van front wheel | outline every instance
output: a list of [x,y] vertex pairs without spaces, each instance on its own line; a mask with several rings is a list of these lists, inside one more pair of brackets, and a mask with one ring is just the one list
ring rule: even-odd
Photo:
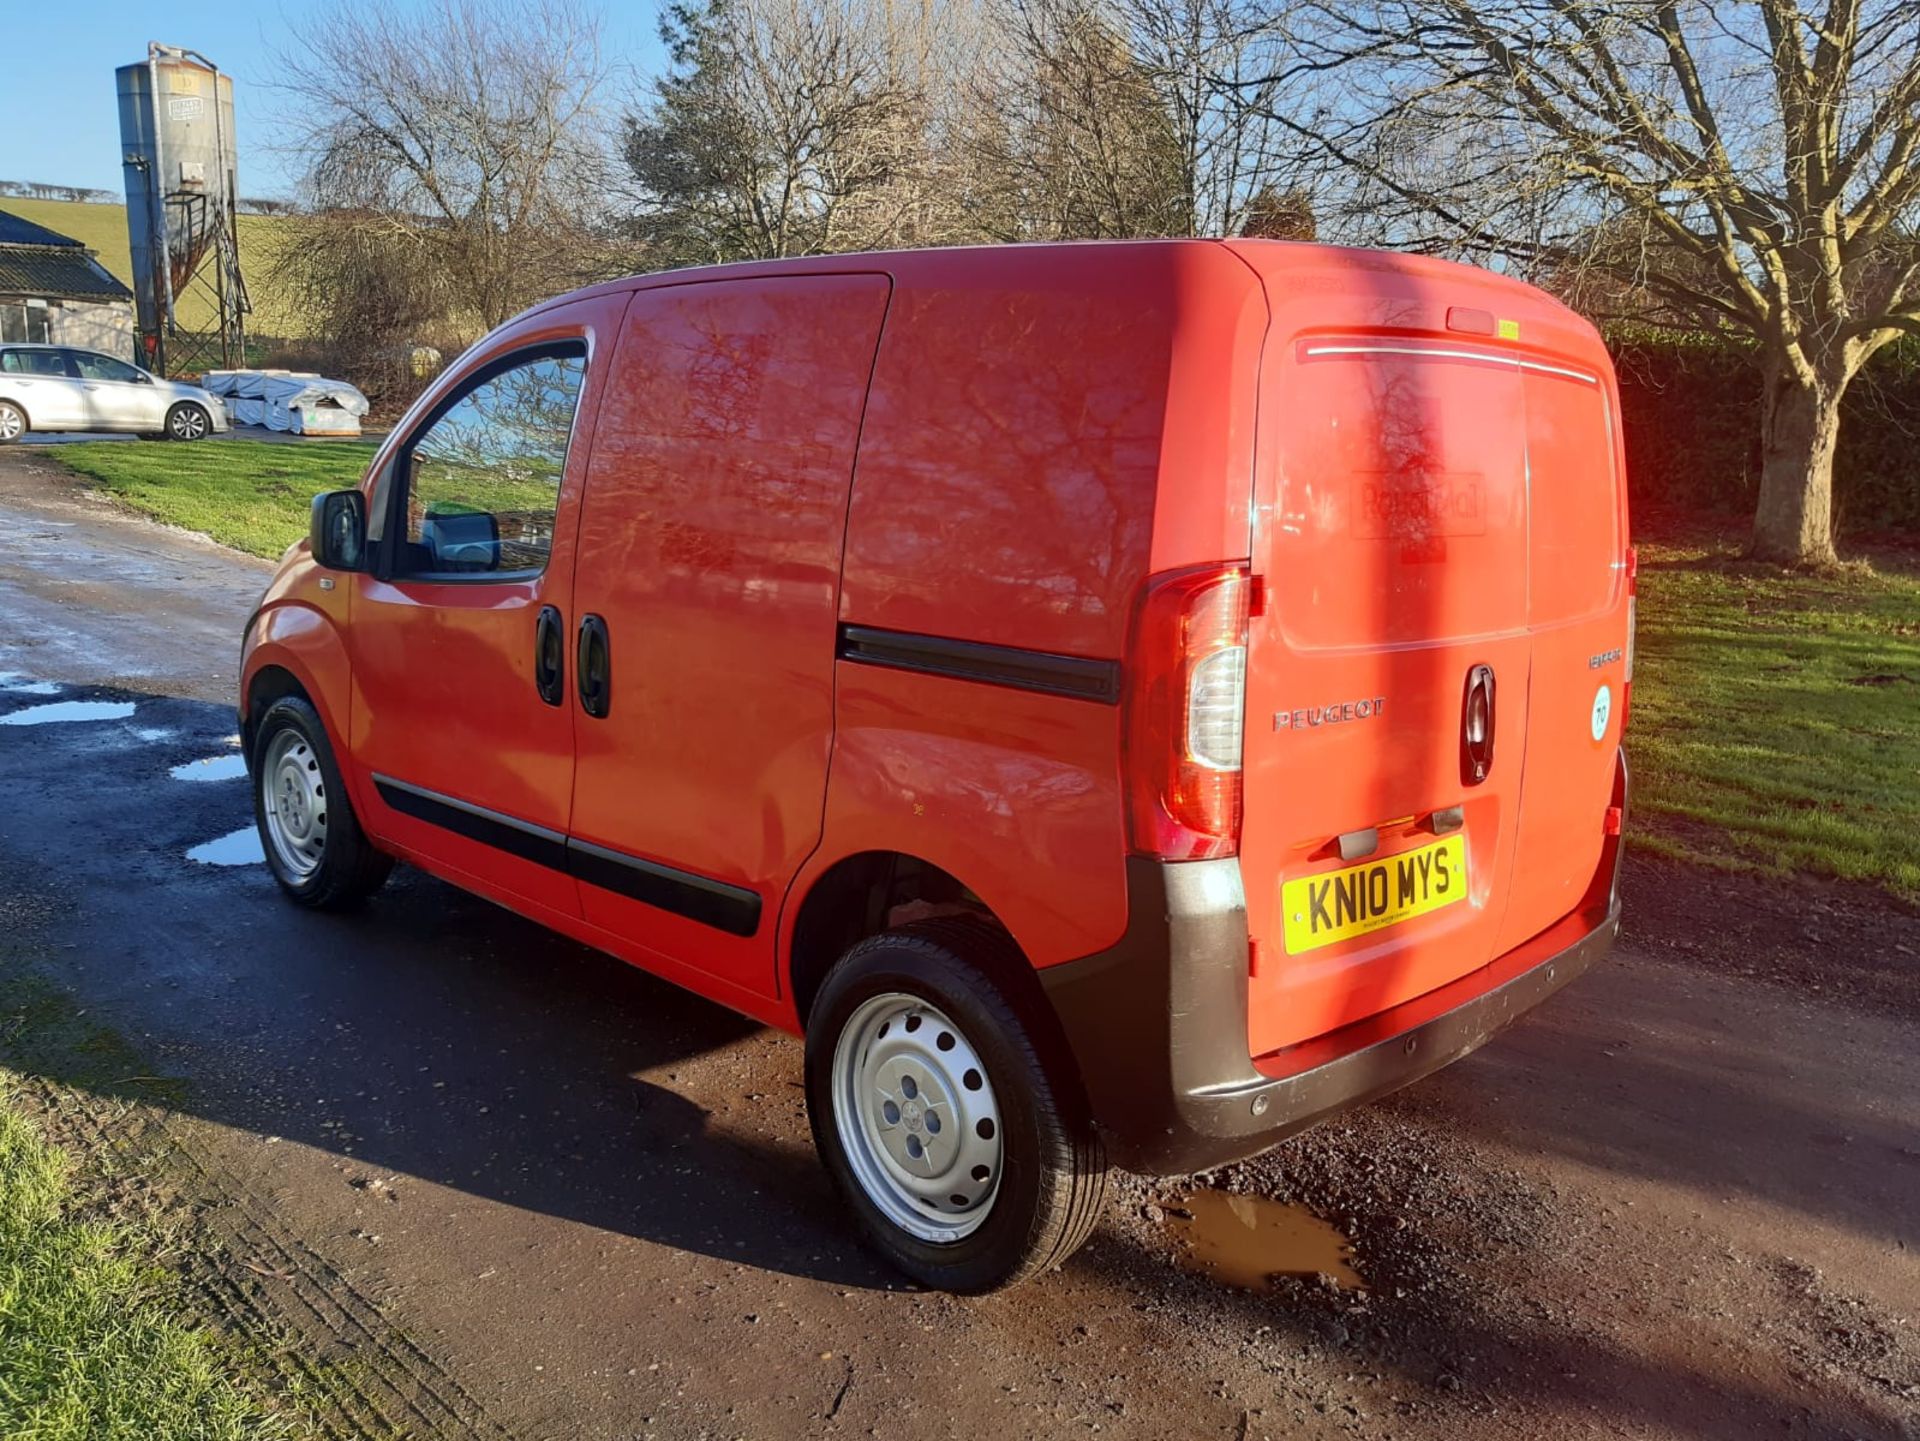
[[1107,1172],[1103,1151],[1073,1087],[1058,1085],[1021,1010],[973,959],[985,945],[1012,949],[1002,933],[970,920],[938,920],[873,937],[850,950],[827,976],[809,1019],[806,1058],[808,1108],[817,1147],[833,1179],[875,1248],[908,1276],[929,1287],[970,1295],[1001,1289],[1057,1266],[1083,1243],[1101,1216]]
[[298,904],[313,909],[338,909],[355,903],[379,889],[391,871],[393,860],[372,847],[358,825],[318,713],[306,699],[289,695],[270,704],[257,726],[251,767],[258,827],[268,866],[284,892]]

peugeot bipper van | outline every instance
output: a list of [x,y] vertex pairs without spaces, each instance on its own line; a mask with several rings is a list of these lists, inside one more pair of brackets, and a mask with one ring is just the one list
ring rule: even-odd
[[1242,1157],[1464,1055],[1602,957],[1616,932],[1634,591],[1615,377],[1594,328],[1537,289],[1454,263],[1296,243],[1186,241],[936,250],[749,264],[625,279],[540,304],[465,353],[391,432],[359,488],[323,496],[246,627],[239,707],[265,850],[281,888],[309,908],[360,901],[400,859],[805,1040],[806,1095],[820,1155],[872,1243],[915,1280],[962,1293],[1003,1287],[1060,1263],[1097,1223],[1107,1164],[1177,1175]]

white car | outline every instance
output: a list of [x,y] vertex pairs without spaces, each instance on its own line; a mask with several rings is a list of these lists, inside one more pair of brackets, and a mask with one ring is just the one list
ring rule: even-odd
[[0,346],[0,443],[14,442],[27,432],[122,431],[189,441],[229,429],[224,402],[198,386],[161,379],[125,361],[88,350],[44,344],[11,344]]

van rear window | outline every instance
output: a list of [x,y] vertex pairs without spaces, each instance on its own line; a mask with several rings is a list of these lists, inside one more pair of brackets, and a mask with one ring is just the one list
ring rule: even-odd
[[1292,644],[1304,648],[1365,646],[1451,639],[1519,628],[1526,617],[1526,423],[1520,379],[1514,366],[1455,359],[1439,351],[1357,342],[1301,345],[1284,385],[1278,505],[1270,570],[1282,601],[1278,614]]
[[1620,521],[1608,398],[1597,377],[1580,370],[1431,345],[1355,339],[1304,342],[1297,348],[1285,391],[1280,486],[1271,571],[1283,596],[1282,623],[1294,644],[1308,648],[1450,640],[1560,621],[1595,612],[1611,601]]
[[1611,604],[1618,577],[1613,563],[1622,557],[1621,508],[1609,398],[1601,385],[1530,370],[1524,376],[1530,480],[1532,617],[1536,626],[1591,615]]

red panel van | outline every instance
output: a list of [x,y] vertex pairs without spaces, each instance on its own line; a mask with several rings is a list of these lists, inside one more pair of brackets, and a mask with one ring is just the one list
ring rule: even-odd
[[393,430],[359,489],[322,496],[246,629],[240,710],[264,844],[280,886],[303,906],[353,903],[401,859],[805,1039],[807,1098],[822,1159],[878,1249],[927,1285],[982,1292],[1057,1264],[1096,1224],[1107,1163],[1175,1175],[1242,1157],[1461,1056],[1603,956],[1616,932],[1634,588],[1614,374],[1594,329],[1536,289],[1454,263],[1309,245],[1200,241],[992,248],[823,258],[646,276],[561,297],[508,323],[460,359]]

